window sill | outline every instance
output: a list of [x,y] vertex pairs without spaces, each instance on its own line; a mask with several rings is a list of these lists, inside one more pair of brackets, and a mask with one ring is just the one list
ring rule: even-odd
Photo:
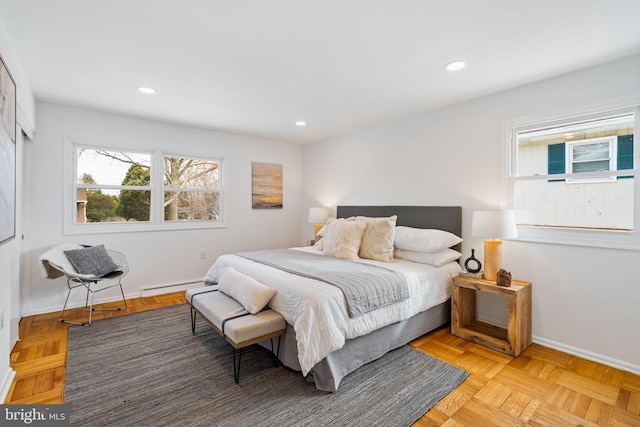
[[598,231],[574,229],[538,227],[518,226],[518,236],[517,241],[523,241],[540,243],[603,248],[626,250],[640,250],[640,233],[637,231],[632,232],[628,231]]
[[65,228],[64,233],[66,235],[105,234],[103,233],[124,233],[147,232],[164,231],[187,230],[218,229],[227,227],[226,223],[222,222],[217,222],[213,223],[202,221],[185,222],[177,221],[173,221],[169,223],[158,224],[143,222],[102,223],[75,224]]

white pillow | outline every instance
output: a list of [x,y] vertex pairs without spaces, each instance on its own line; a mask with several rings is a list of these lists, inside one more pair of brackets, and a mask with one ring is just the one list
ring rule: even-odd
[[326,224],[315,234],[318,236],[324,237],[326,233],[327,229],[327,225]]
[[452,249],[446,249],[436,252],[426,252],[410,251],[402,249],[395,249],[394,254],[396,258],[402,259],[418,263],[426,264],[438,267],[457,260],[461,257],[461,253]]
[[330,241],[332,237],[329,233],[329,224],[334,221],[336,221],[336,218],[332,217],[327,220],[327,222],[320,231],[322,232],[321,237],[321,239],[317,242],[316,243],[316,247],[320,250],[324,250],[324,248]]
[[460,237],[446,231],[434,229],[421,229],[403,226],[396,227],[394,244],[395,248],[421,252],[437,252],[456,245],[463,241]]
[[256,314],[266,306],[276,293],[275,289],[271,288],[240,272],[231,267],[227,267],[218,282],[219,290],[242,304],[245,309],[252,314]]
[[329,219],[325,225],[316,233],[316,237],[320,236],[319,240],[316,241],[314,245],[318,250],[322,251],[323,249],[323,244],[324,236],[326,235],[328,227],[328,222],[333,218],[329,218]]
[[362,237],[359,253],[360,258],[370,259],[385,262],[392,262],[394,253],[394,245],[395,227],[397,215],[386,218],[377,218],[358,216],[354,219],[357,221],[363,221],[366,227]]
[[363,234],[366,226],[363,221],[355,221],[351,220],[330,218],[327,224],[327,231],[323,239],[323,253],[326,255],[351,260],[358,259],[358,255]]

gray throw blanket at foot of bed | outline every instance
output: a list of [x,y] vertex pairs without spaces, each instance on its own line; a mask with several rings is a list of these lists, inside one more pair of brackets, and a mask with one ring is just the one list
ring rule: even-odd
[[237,253],[235,255],[294,274],[328,283],[341,289],[345,296],[350,317],[354,317],[372,310],[407,299],[409,295],[408,286],[403,275],[388,269],[374,265],[351,261],[289,249],[275,249],[249,252]]

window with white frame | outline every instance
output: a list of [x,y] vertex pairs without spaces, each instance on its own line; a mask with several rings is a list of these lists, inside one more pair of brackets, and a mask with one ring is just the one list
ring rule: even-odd
[[[616,159],[617,135],[601,138],[591,138],[580,141],[569,141],[565,143],[567,151],[567,156],[566,169],[567,173],[574,173],[616,170]],[[566,182],[591,182],[612,181],[617,178],[613,176],[603,177],[571,178]]]
[[573,117],[554,118],[508,125],[506,129],[509,142],[509,183],[510,205],[515,211],[520,238],[527,240],[596,246],[640,248],[639,218],[637,206],[639,195],[636,173],[634,134],[638,119],[638,111],[637,107]]
[[179,156],[165,156],[163,157],[164,169],[164,221],[220,221],[220,161]]
[[66,144],[67,158],[71,167],[66,168],[69,185],[65,198],[65,231],[70,233],[79,232],[101,232],[149,229],[223,227],[221,208],[222,200],[221,159],[209,158],[156,151],[140,151],[68,140]]

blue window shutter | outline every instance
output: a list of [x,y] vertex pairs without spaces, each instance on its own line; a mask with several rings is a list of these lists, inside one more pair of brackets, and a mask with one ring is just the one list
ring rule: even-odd
[[[629,134],[631,135],[618,136],[617,159],[617,165],[618,170],[622,170],[633,169],[633,134]],[[632,176],[620,176],[617,178],[632,178]]]
[[[566,169],[565,168],[565,143],[560,143],[558,144],[554,144],[548,145],[548,175],[557,174],[564,174]],[[561,182],[565,179],[559,179],[557,180],[550,180],[547,182]]]

